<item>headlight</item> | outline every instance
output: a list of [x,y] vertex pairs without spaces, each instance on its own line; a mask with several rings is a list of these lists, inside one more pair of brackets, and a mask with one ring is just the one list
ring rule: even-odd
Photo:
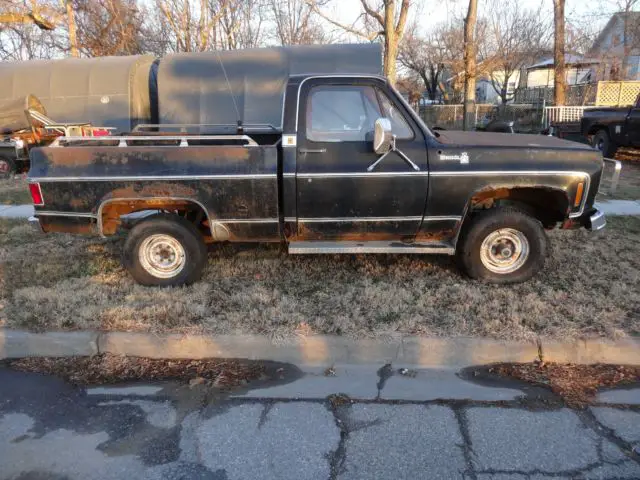
[[21,139],[14,139],[15,144],[15,148],[19,150],[24,148],[24,141]]

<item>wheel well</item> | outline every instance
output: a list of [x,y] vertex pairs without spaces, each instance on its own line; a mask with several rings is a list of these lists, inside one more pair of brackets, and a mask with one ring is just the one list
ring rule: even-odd
[[598,131],[603,130],[607,132],[608,135],[609,133],[609,129],[607,126],[596,124],[597,125],[592,125],[589,129],[587,133],[587,135],[595,135]]
[[550,228],[561,222],[566,218],[569,208],[569,200],[566,193],[562,190],[544,187],[522,187],[504,188],[489,188],[476,193],[471,199],[468,210],[470,212],[503,206],[513,206],[525,211],[540,221],[545,227]]
[[[124,226],[123,216],[135,213],[171,213],[187,219],[193,223],[205,236],[210,237],[211,233],[209,218],[206,209],[198,202],[191,200],[158,198],[160,199],[126,199],[108,200],[102,203],[98,209],[98,229],[100,234],[106,236],[115,234],[120,226]],[[135,223],[135,219],[131,223]]]

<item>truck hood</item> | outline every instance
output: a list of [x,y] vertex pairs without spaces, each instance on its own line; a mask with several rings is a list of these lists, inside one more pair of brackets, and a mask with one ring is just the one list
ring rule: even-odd
[[526,134],[496,133],[486,132],[444,131],[438,131],[439,136],[436,140],[440,143],[450,147],[498,147],[535,149],[536,148],[556,150],[594,150],[588,145],[569,141],[550,136]]

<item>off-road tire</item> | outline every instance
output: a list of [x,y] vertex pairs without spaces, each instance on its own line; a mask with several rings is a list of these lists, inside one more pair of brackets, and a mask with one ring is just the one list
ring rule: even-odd
[[[490,283],[501,284],[521,283],[530,279],[534,276],[543,268],[547,253],[547,238],[541,222],[523,211],[512,207],[499,207],[474,213],[465,224],[458,243],[456,255],[460,267],[469,277]],[[486,267],[481,258],[481,251],[484,241],[493,233],[502,229],[507,229],[520,233],[526,238],[528,245],[528,255],[520,267],[514,271],[506,273],[497,273]]]
[[592,139],[592,146],[597,149],[601,151],[604,157],[611,158],[614,156],[618,148],[618,147],[615,143],[610,137],[609,133],[604,129],[600,129],[595,134]]
[[[192,223],[185,219],[176,215],[166,214],[159,214],[140,221],[130,231],[125,242],[122,260],[123,265],[137,282],[146,286],[178,286],[190,284],[200,279],[207,260],[207,249],[202,235]],[[156,276],[144,266],[140,252],[145,242],[160,236],[174,240],[181,246],[184,259],[182,268],[173,275],[168,277]]]
[[15,161],[8,157],[4,156],[0,156],[0,179],[6,179],[10,177],[16,173],[16,166]]

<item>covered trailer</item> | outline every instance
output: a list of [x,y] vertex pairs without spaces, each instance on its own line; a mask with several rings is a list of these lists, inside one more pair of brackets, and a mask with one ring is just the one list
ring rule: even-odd
[[249,130],[255,130],[261,127],[273,131],[281,131],[283,126],[283,108],[286,86],[291,76],[306,74],[329,74],[362,75],[381,74],[381,46],[377,44],[329,45],[281,47],[212,52],[171,54],[161,59],[158,74],[158,103],[159,123],[163,125],[197,125],[198,133],[204,134],[216,132],[225,126],[234,127],[239,120]]
[[91,58],[68,58],[56,60],[37,60],[25,62],[0,62],[0,103],[34,94],[42,103],[50,117],[61,123],[77,123],[90,122],[95,125],[114,128],[116,132],[128,132],[139,123],[147,123],[153,120],[151,113],[151,100],[154,96],[155,82],[153,71],[157,65],[155,57],[151,55]]

